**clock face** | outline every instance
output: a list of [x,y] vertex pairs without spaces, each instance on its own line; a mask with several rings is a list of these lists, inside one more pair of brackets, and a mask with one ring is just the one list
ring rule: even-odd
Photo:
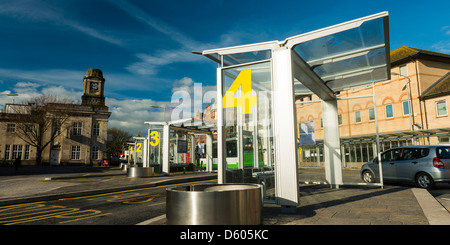
[[98,90],[98,83],[94,82],[90,83],[90,88],[91,90],[96,91]]

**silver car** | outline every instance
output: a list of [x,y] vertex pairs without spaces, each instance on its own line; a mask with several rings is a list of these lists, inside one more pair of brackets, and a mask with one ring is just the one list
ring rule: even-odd
[[[404,146],[389,149],[381,154],[381,158],[383,178],[384,181],[400,181],[415,182],[419,187],[428,189],[433,187],[438,182],[443,182],[450,183],[450,146]],[[377,157],[370,162],[363,165],[361,169],[361,177],[365,182],[370,183],[379,182],[379,169]]]

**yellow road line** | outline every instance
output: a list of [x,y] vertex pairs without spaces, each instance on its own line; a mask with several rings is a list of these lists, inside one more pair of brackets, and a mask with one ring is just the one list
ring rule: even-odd
[[93,215],[81,218],[70,220],[59,222],[60,224],[72,222],[78,221],[91,218],[97,217],[104,216],[112,214],[113,213],[107,213],[103,214]]
[[165,202],[159,202],[161,203],[157,203],[149,205],[148,204],[149,207],[154,206],[165,204],[167,203]]
[[87,198],[103,196],[112,195],[120,193],[125,193],[130,192],[143,190],[147,190],[161,188],[175,186],[185,185],[188,183],[192,184],[195,183],[199,183],[211,181],[212,180],[206,180],[202,181],[188,182],[177,184],[167,185],[151,187],[147,187],[143,188],[135,189],[120,191],[107,193],[92,195],[76,197],[69,198],[65,198],[57,199],[62,201],[64,200],[68,200],[83,199]]
[[[149,202],[155,198],[161,196],[160,194],[148,195],[142,195],[130,193],[131,192],[176,186],[206,182],[210,182],[213,180],[205,180],[203,181],[185,182],[185,183],[166,185],[134,189],[108,193],[69,198],[64,198],[57,200],[36,202],[30,203],[12,205],[0,207],[0,219],[0,224],[9,225],[31,222],[45,219],[54,218],[71,219],[69,220],[58,222],[61,224],[97,217],[109,215],[113,213],[106,213],[102,214],[100,210],[81,210],[78,208],[71,208],[63,206],[54,205],[48,206],[44,203],[59,201],[81,199],[90,198],[94,200],[95,197],[105,198],[106,201],[110,201],[111,195],[116,195],[115,199],[120,201],[124,201],[128,204]],[[162,205],[166,202],[161,202],[148,205],[148,206],[152,206]],[[129,193],[124,197],[116,196],[124,193]],[[87,212],[94,212],[93,216],[89,213],[81,215],[79,214]],[[142,201],[137,201],[142,198],[147,198]]]

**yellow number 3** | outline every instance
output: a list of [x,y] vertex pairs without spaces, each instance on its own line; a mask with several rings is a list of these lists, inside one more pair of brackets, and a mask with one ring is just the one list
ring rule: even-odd
[[[257,105],[257,96],[252,94],[252,90],[251,69],[241,71],[235,80],[226,93],[223,98],[223,108],[232,108],[240,106],[242,109],[242,114],[251,114],[253,105]],[[242,86],[241,90],[242,94],[238,97],[233,97],[238,91],[238,89]]]
[[148,143],[152,146],[157,146],[159,143],[159,135],[158,131],[153,131],[149,134],[152,136],[152,141],[151,141]]

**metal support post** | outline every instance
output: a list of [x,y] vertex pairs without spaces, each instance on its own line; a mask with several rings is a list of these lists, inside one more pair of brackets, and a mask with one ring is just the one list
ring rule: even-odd
[[143,167],[147,168],[148,167],[149,167],[148,149],[149,147],[148,148],[149,143],[148,142],[148,138],[145,138],[143,142],[144,146],[143,144]]
[[212,146],[213,141],[212,136],[212,134],[206,134],[206,157],[207,163],[206,170],[207,172],[211,172],[212,170],[213,159],[212,154],[213,149]]
[[295,104],[293,86],[293,76],[291,60],[291,49],[278,50],[273,53],[273,109],[275,150],[275,155],[276,159],[275,163],[276,183],[276,191],[277,203],[282,206],[282,212],[294,212],[299,203],[299,193],[297,160],[297,143],[296,141],[297,133],[295,124],[296,118]]
[[169,145],[170,129],[169,125],[164,125],[163,132],[163,161],[162,172],[168,174],[170,173],[169,151]]
[[331,186],[331,188],[339,188],[339,185],[342,185],[342,168],[340,146],[339,132],[338,119],[337,100],[324,100],[322,103],[324,138],[324,149],[325,171],[326,179]]

